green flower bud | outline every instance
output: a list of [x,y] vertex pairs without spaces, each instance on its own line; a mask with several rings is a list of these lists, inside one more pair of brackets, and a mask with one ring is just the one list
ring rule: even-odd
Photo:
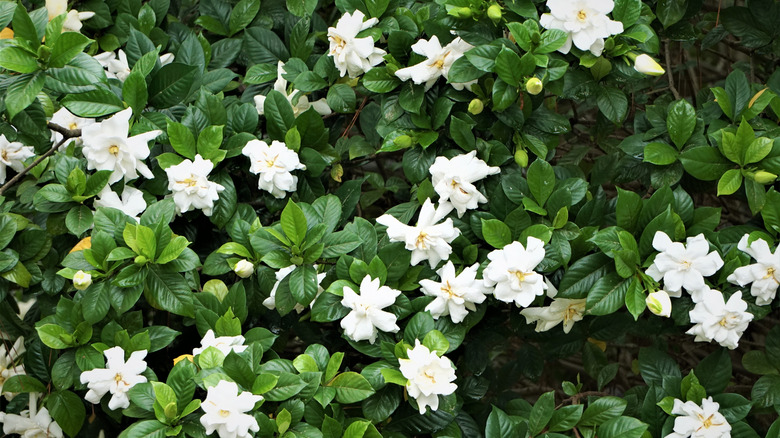
[[135,257],[134,262],[137,265],[141,266],[145,265],[148,261],[148,260],[145,256],[141,255],[139,255]]
[[529,94],[533,95],[537,95],[541,93],[543,89],[543,84],[541,80],[535,77],[531,77],[526,83],[526,89]]
[[74,274],[73,279],[73,283],[74,287],[78,290],[84,290],[88,288],[92,283],[92,276],[87,272],[80,270]]
[[492,4],[488,9],[487,11],[487,15],[493,22],[497,24],[501,21],[502,17],[502,7],[497,4]]
[[59,336],[60,340],[66,344],[71,345],[74,343],[74,339],[72,335],[70,334],[64,333],[60,333]]
[[479,114],[483,111],[484,107],[483,103],[480,99],[476,98],[475,98],[470,103],[468,107],[468,112],[474,115],[478,115]]
[[759,170],[754,174],[753,178],[757,183],[762,184],[768,184],[774,182],[778,176],[772,173],[763,170]]
[[290,260],[292,263],[298,266],[300,266],[303,262],[303,258],[299,256],[292,256]]
[[529,158],[528,154],[524,149],[520,148],[518,148],[515,153],[514,156],[515,162],[522,168],[524,168],[528,166]]
[[412,146],[412,139],[410,136],[406,135],[402,135],[398,137],[396,137],[393,141],[395,146],[397,146],[401,148],[408,148]]
[[472,10],[468,7],[456,7],[458,8],[449,9],[448,14],[457,18],[471,18],[473,14]]

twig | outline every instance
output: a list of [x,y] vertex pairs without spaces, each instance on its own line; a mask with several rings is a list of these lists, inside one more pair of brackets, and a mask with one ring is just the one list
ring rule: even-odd
[[674,96],[675,100],[679,100],[681,97],[675,86],[674,81],[672,69],[671,59],[669,46],[669,42],[665,42],[665,53],[666,71],[668,79],[669,84],[669,88]]
[[62,140],[52,146],[49,150],[39,157],[31,164],[18,173],[1,187],[0,188],[0,195],[1,195],[26,175],[30,170],[38,165],[45,159],[53,154],[65,143],[72,138],[79,137],[81,136],[81,130],[79,129],[71,130],[50,122],[46,123],[48,128],[63,135]]
[[362,101],[359,107],[356,111],[352,119],[343,132],[341,136],[343,138],[348,136],[349,132],[354,126],[361,112],[368,100],[368,96],[365,96]]

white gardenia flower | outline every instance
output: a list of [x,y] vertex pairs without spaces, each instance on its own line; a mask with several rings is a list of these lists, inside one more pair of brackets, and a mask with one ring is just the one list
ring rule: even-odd
[[364,21],[365,16],[360,10],[356,10],[351,14],[347,12],[340,18],[335,27],[329,27],[327,36],[330,42],[328,55],[333,57],[334,62],[342,77],[348,74],[352,78],[357,77],[382,62],[385,51],[374,47],[373,37],[356,38],[358,33],[372,27],[378,23],[378,19],[374,18]]
[[610,13],[614,7],[614,2],[610,0],[548,0],[546,4],[550,9],[550,13],[543,14],[540,19],[540,24],[547,29],[558,29],[568,33],[568,38],[564,45],[558,49],[561,53],[569,53],[572,43],[581,51],[589,51],[595,56],[600,56],[604,48],[604,38],[623,32],[623,23],[611,20],[606,14]]
[[147,350],[136,351],[131,354],[129,359],[125,361],[125,352],[119,345],[103,351],[107,360],[106,368],[98,368],[81,373],[80,382],[87,385],[89,389],[84,399],[94,404],[99,404],[102,397],[109,391],[112,395],[107,406],[112,410],[129,408],[130,402],[127,393],[135,384],[147,382],[147,378],[140,374],[146,370],[148,364],[143,360],[147,354]]
[[[293,109],[294,116],[297,117],[308,109],[313,107],[316,112],[323,116],[331,114],[332,111],[328,104],[326,99],[322,98],[313,102],[309,102],[308,97],[303,93],[298,90],[287,91],[288,84],[287,80],[282,77],[285,73],[283,61],[278,61],[277,76],[273,89],[284,95],[290,103]],[[258,95],[254,97],[255,105],[259,115],[264,115],[264,104],[267,96],[262,95]]]
[[123,190],[121,197],[107,185],[102,189],[94,203],[94,207],[112,208],[117,209],[139,222],[140,220],[139,216],[146,209],[147,204],[143,197],[143,192],[133,187],[126,185]]
[[148,142],[158,137],[163,132],[159,130],[153,130],[129,137],[129,121],[132,115],[132,108],[127,108],[100,122],[92,124],[83,128],[82,133],[83,148],[82,152],[87,160],[87,169],[92,170],[109,170],[113,171],[109,179],[109,185],[121,180],[126,182],[138,178],[139,173],[150,180],[154,175],[144,161],[150,154]]
[[209,329],[201,340],[201,347],[193,349],[192,355],[195,356],[204,352],[207,348],[212,347],[217,348],[225,357],[232,351],[236,353],[241,353],[248,347],[244,345],[245,339],[243,336],[224,336],[216,337],[213,330]]
[[452,362],[444,356],[440,357],[435,352],[430,350],[416,339],[414,348],[407,350],[408,359],[399,359],[400,371],[407,380],[406,387],[408,394],[416,400],[420,414],[425,414],[426,407],[430,406],[432,411],[437,411],[439,403],[438,395],[450,395],[457,389],[457,385],[453,382],[457,379]]
[[62,26],[62,32],[80,32],[82,26],[82,22],[91,18],[96,14],[90,11],[86,11],[80,12],[74,9],[67,11],[67,0],[46,0],[45,4],[48,14],[49,22],[56,17],[67,12],[67,16]]
[[6,178],[7,167],[10,167],[17,172],[22,171],[25,167],[24,160],[35,156],[34,150],[32,146],[25,146],[19,142],[9,142],[5,136],[6,135],[0,135],[0,184],[5,182]]
[[[458,37],[442,48],[437,36],[433,35],[430,40],[421,39],[410,47],[416,53],[425,56],[426,60],[413,66],[408,67],[397,70],[395,74],[399,78],[404,81],[412,80],[416,84],[425,84],[426,91],[432,87],[439,77],[444,76],[447,80],[449,70],[453,63],[467,51],[475,47]],[[452,83],[451,85],[457,90],[462,90],[466,84],[462,83]]]
[[674,422],[674,432],[669,434],[664,438],[730,438],[731,427],[724,416],[719,411],[719,403],[713,401],[712,396],[702,400],[701,407],[692,401],[683,402],[676,398],[673,405],[672,414],[677,416]]
[[263,396],[255,395],[245,390],[239,394],[237,383],[221,379],[217,385],[208,388],[206,398],[201,405],[204,412],[200,419],[207,435],[212,434],[215,430],[220,438],[248,438],[252,436],[250,432],[259,432],[259,426],[256,419],[251,415],[245,413],[252,410],[257,402],[263,400]]
[[441,156],[437,157],[434,163],[430,168],[434,189],[440,197],[440,204],[452,204],[460,218],[469,209],[477,209],[479,203],[485,203],[488,199],[472,184],[475,182],[500,172],[500,168],[488,166],[484,161],[476,157],[476,150],[469,153],[456,156],[451,159]]
[[8,351],[6,342],[0,342],[0,393],[10,400],[14,394],[12,393],[3,391],[3,385],[5,381],[14,376],[26,374],[24,367],[22,364],[16,365],[20,357],[26,350],[24,344],[24,337],[18,337],[9,350]]
[[641,54],[636,57],[635,62],[634,68],[637,72],[648,75],[653,76],[659,76],[664,74],[665,70],[653,58],[646,54]]
[[665,317],[670,317],[672,308],[671,300],[669,295],[664,289],[648,294],[648,295],[645,301],[648,308],[654,315]]
[[360,285],[360,295],[356,294],[350,287],[343,287],[343,298],[340,304],[351,309],[350,313],[342,319],[340,324],[349,338],[355,341],[368,340],[372,345],[376,340],[378,330],[395,333],[400,329],[396,324],[397,318],[394,314],[381,310],[393,304],[401,292],[386,286],[381,286],[378,278],[372,280],[370,276],[366,275]]
[[[282,268],[275,273],[275,276],[277,280],[272,289],[268,298],[263,301],[263,305],[270,310],[276,310],[276,305],[275,300],[276,296],[276,292],[282,280],[294,270],[296,266],[292,265],[287,267]],[[324,290],[320,285],[326,276],[326,273],[319,273],[317,276],[318,291],[314,299],[309,305],[309,307],[313,307],[314,301]],[[305,310],[305,307],[299,303],[295,303],[294,310],[299,314]],[[315,269],[318,266],[314,265]]]
[[419,282],[423,293],[428,296],[436,297],[431,303],[426,306],[425,311],[430,312],[434,319],[449,315],[454,323],[461,323],[469,311],[476,311],[476,304],[482,303],[486,298],[485,294],[490,293],[490,289],[484,285],[484,281],[476,279],[479,263],[465,268],[456,277],[454,264],[450,261],[436,272],[440,277],[440,282],[424,279]]
[[696,293],[699,295],[695,306],[689,313],[690,319],[695,325],[685,333],[695,335],[695,341],[709,342],[714,341],[732,350],[737,348],[739,340],[753,318],[753,314],[746,312],[747,304],[741,297],[741,292],[735,292],[726,303],[721,292],[714,290],[702,290]]
[[[127,57],[124,51],[120,49],[116,54],[113,52],[105,52],[93,56],[104,68],[106,71],[106,75],[109,79],[112,78],[118,79],[120,82],[124,82],[127,77],[132,71],[128,63]],[[172,63],[175,58],[173,54],[167,53],[169,54],[164,54],[159,57],[162,66]]]
[[483,272],[483,276],[488,286],[495,285],[494,295],[498,300],[509,303],[513,302],[519,307],[528,307],[537,296],[543,295],[548,287],[543,276],[534,271],[535,267],[545,258],[544,241],[534,237],[529,237],[525,247],[519,242],[514,242],[499,250],[495,250],[487,255],[490,262]]
[[389,214],[385,214],[376,219],[377,223],[387,226],[387,234],[391,242],[404,242],[406,249],[412,251],[411,258],[411,265],[417,265],[420,261],[428,260],[431,268],[435,268],[440,261],[448,259],[453,249],[449,244],[460,234],[460,230],[454,227],[452,219],[448,218],[443,223],[437,224],[437,222],[452,209],[446,207],[437,211],[430,199],[426,199],[420,212],[416,226],[410,226],[402,223],[397,219]]
[[586,299],[576,299],[556,298],[548,307],[530,308],[523,309],[520,313],[525,317],[528,324],[536,323],[535,332],[542,332],[547,331],[563,322],[563,331],[568,334],[572,328],[575,322],[581,321],[585,315],[586,303]]
[[664,288],[671,297],[680,297],[682,288],[692,293],[705,287],[704,277],[713,275],[722,267],[724,263],[717,251],[709,252],[709,244],[703,234],[687,238],[686,246],[679,242],[673,242],[666,233],[657,230],[652,243],[654,248],[660,252],[655,258],[653,263],[645,272],[657,281],[664,280]]
[[296,191],[298,178],[290,172],[297,170],[305,170],[306,166],[301,163],[297,153],[287,147],[285,143],[274,140],[270,146],[264,141],[258,140],[250,140],[242,150],[242,154],[250,158],[250,172],[259,176],[258,188],[267,191],[280,200],[285,197],[286,193]]
[[[68,111],[67,108],[63,107],[52,115],[50,121],[55,124],[71,130],[78,130],[95,123],[95,119],[89,118],[82,118],[75,115]],[[52,142],[56,143],[62,140],[63,135],[55,131],[51,131],[51,136]],[[75,141],[76,145],[81,145],[82,141],[80,137],[71,140]]]
[[168,188],[172,193],[177,213],[181,213],[200,208],[206,216],[211,216],[214,204],[219,198],[219,192],[224,191],[224,186],[208,180],[208,176],[214,166],[210,160],[203,159],[198,153],[193,161],[186,159],[179,164],[168,167],[165,171],[168,177]]
[[74,287],[78,290],[84,290],[88,288],[92,283],[92,278],[91,273],[80,270],[74,274],[73,279],[72,278]]
[[232,270],[241,278],[247,278],[254,273],[254,264],[246,259],[241,259],[243,260],[238,261]]
[[18,434],[23,438],[63,438],[63,432],[61,428],[51,417],[46,408],[42,408],[36,412],[29,410],[21,411],[19,415],[0,412],[0,423],[3,423],[3,433],[7,435],[14,434]]
[[752,283],[750,294],[756,296],[756,305],[768,305],[775,299],[777,290],[780,285],[780,246],[772,253],[767,242],[761,238],[749,243],[749,235],[744,235],[738,243],[738,249],[749,254],[757,263],[738,268],[726,279],[730,282],[742,286]]

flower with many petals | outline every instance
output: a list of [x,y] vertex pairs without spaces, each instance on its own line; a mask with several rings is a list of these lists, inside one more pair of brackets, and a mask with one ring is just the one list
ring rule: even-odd
[[[80,130],[87,126],[91,125],[95,123],[95,119],[89,118],[82,118],[75,115],[68,111],[67,108],[64,107],[53,114],[50,121],[55,124],[70,130]],[[51,135],[52,142],[56,143],[62,140],[63,136],[58,132],[52,130]],[[81,145],[82,141],[80,137],[73,139],[77,145]]]
[[135,384],[147,382],[147,378],[140,374],[146,370],[148,364],[143,360],[147,354],[147,350],[136,351],[131,354],[129,359],[125,362],[125,352],[121,347],[117,346],[108,349],[103,352],[107,360],[106,368],[98,368],[88,371],[82,372],[80,379],[81,383],[86,384],[89,389],[84,399],[94,404],[99,404],[102,397],[109,391],[112,395],[107,406],[112,410],[129,408],[130,402],[127,393]]
[[614,2],[610,0],[548,0],[547,5],[550,9],[550,13],[543,14],[540,19],[540,23],[544,28],[562,30],[568,34],[568,38],[562,47],[558,49],[561,53],[569,53],[573,42],[578,49],[584,51],[589,51],[595,56],[600,56],[604,48],[604,38],[623,32],[623,23],[611,20],[606,14],[610,13],[614,7]]
[[436,209],[430,199],[426,199],[422,207],[416,226],[411,226],[404,224],[390,214],[385,214],[376,219],[377,223],[387,226],[387,234],[391,242],[404,242],[406,249],[412,251],[411,258],[411,265],[416,265],[423,260],[428,260],[431,268],[435,268],[440,261],[448,259],[452,249],[449,244],[460,234],[460,230],[454,227],[452,220],[448,218],[441,224],[436,224],[452,208]]
[[192,355],[194,356],[203,353],[208,347],[213,347],[219,350],[222,354],[226,356],[231,352],[240,353],[244,351],[247,347],[244,343],[246,339],[242,336],[224,336],[216,337],[213,330],[209,329],[201,340],[201,347],[193,349]]
[[22,171],[25,167],[24,161],[29,158],[35,156],[32,146],[25,146],[19,142],[9,142],[5,136],[6,135],[0,135],[0,183],[4,183],[6,179],[6,168],[9,167],[18,172]]
[[[274,85],[273,89],[281,93],[286,97],[293,109],[294,116],[297,117],[310,108],[314,108],[316,112],[323,116],[331,114],[332,111],[328,104],[326,99],[322,98],[313,102],[309,102],[308,96],[298,90],[294,89],[288,93],[288,82],[283,76],[285,73],[283,61],[278,61],[277,74],[277,79]],[[264,115],[264,107],[266,96],[262,95],[258,95],[253,97],[256,108],[259,115]]]
[[494,295],[498,300],[509,303],[513,302],[519,307],[528,307],[537,296],[543,295],[548,287],[543,276],[533,271],[545,256],[544,242],[534,237],[529,237],[525,247],[519,242],[514,242],[488,254],[489,263],[483,273],[486,283],[490,286],[495,285]]
[[37,411],[37,395],[34,393],[30,393],[30,409],[21,411],[19,414],[13,414],[0,412],[0,423],[3,423],[3,433],[7,435],[13,434],[17,434],[23,438],[63,438],[63,432],[61,428],[51,417],[48,410],[44,407]]
[[82,22],[94,17],[95,13],[90,11],[84,11],[80,12],[74,9],[67,11],[67,0],[46,0],[45,4],[48,14],[49,21],[60,15],[67,13],[66,19],[64,21],[62,27],[62,32],[80,32],[82,26]]
[[269,192],[278,199],[284,198],[287,192],[292,192],[296,190],[298,178],[290,172],[297,170],[305,170],[306,166],[301,163],[297,153],[287,147],[285,143],[274,140],[270,146],[264,141],[258,140],[250,140],[242,150],[242,154],[250,158],[250,172],[259,176],[258,188]]
[[691,293],[706,287],[704,277],[714,275],[723,265],[723,261],[717,251],[709,251],[710,246],[703,234],[692,237],[688,237],[685,245],[679,242],[673,242],[666,233],[657,230],[652,243],[654,248],[661,253],[656,256],[652,265],[646,270],[647,274],[657,281],[664,280],[664,289],[673,297],[680,297],[682,287]]
[[368,340],[372,345],[376,340],[378,330],[395,333],[400,329],[396,324],[397,318],[394,314],[381,310],[393,304],[401,292],[386,286],[381,286],[378,278],[372,280],[370,276],[366,275],[361,282],[359,296],[349,287],[343,287],[343,297],[341,304],[352,311],[343,318],[340,324],[349,338],[355,341]]
[[143,192],[133,187],[126,185],[123,190],[121,197],[107,185],[102,189],[94,203],[94,207],[112,208],[117,209],[136,220],[136,223],[140,221],[139,216],[146,209],[147,204],[143,197]]
[[139,173],[149,179],[155,177],[144,161],[150,154],[148,142],[158,137],[163,131],[157,130],[145,132],[128,138],[129,130],[129,121],[132,115],[132,108],[127,108],[100,122],[82,128],[83,153],[87,161],[87,169],[92,170],[112,170],[109,180],[110,185],[122,179],[126,182],[138,178]]
[[746,312],[747,304],[741,297],[741,292],[735,292],[726,303],[721,292],[716,290],[701,290],[696,293],[695,306],[689,313],[691,323],[696,324],[685,333],[695,335],[695,341],[707,342],[714,341],[725,347],[732,349],[737,348],[739,340],[753,318],[753,314]]
[[224,191],[224,186],[208,180],[208,176],[214,166],[212,162],[202,158],[198,153],[193,161],[186,159],[179,164],[171,166],[165,169],[168,179],[168,189],[172,191],[177,213],[181,213],[200,208],[206,216],[211,216],[214,204],[219,198],[219,192]]
[[[284,278],[292,272],[296,268],[295,264],[287,267],[282,268],[275,273],[275,276],[277,280],[273,286],[269,297],[263,301],[263,305],[270,310],[276,310],[276,293],[280,284]],[[323,281],[327,274],[325,273],[319,273],[317,276],[317,282],[318,290],[314,298],[315,299],[325,290],[319,285]],[[305,310],[305,307],[299,303],[295,303],[294,310],[300,314]],[[311,308],[314,304],[314,300],[309,305]],[[315,269],[318,265],[314,265]]]
[[444,356],[440,357],[435,352],[430,350],[416,339],[414,348],[407,350],[407,359],[399,359],[399,365],[402,375],[408,379],[406,386],[408,394],[416,400],[420,414],[425,414],[426,407],[430,406],[432,411],[437,411],[439,403],[438,395],[450,395],[457,389],[457,385],[453,382],[457,379],[452,362]]
[[248,438],[252,436],[250,432],[259,432],[259,427],[257,421],[253,416],[245,413],[252,410],[257,402],[263,400],[263,396],[255,395],[245,390],[239,394],[237,383],[221,379],[217,385],[208,388],[206,398],[201,405],[204,412],[200,419],[207,435],[212,434],[215,430],[220,438]]
[[738,268],[726,279],[730,282],[743,286],[752,283],[750,294],[756,296],[756,305],[766,305],[771,303],[776,296],[777,290],[780,285],[780,246],[772,253],[767,242],[761,238],[749,243],[749,235],[744,235],[738,243],[738,249],[748,254],[755,259],[756,263]]
[[5,395],[8,399],[12,398],[12,393],[6,392],[3,391],[3,385],[5,381],[14,376],[26,374],[23,364],[17,364],[21,355],[26,351],[24,344],[24,337],[18,337],[8,350],[8,343],[4,341],[0,342],[0,394]]
[[[106,76],[109,78],[115,78],[123,83],[132,71],[128,63],[127,57],[124,51],[120,49],[116,54],[113,52],[105,52],[92,56],[96,60],[103,66],[106,71]],[[159,60],[162,66],[172,63],[175,57],[170,53],[160,55]]]
[[374,47],[374,42],[371,36],[357,38],[358,33],[372,27],[378,23],[378,19],[374,18],[364,21],[365,16],[360,10],[356,10],[351,15],[348,11],[340,18],[335,27],[329,27],[327,35],[330,42],[328,55],[332,57],[342,77],[348,74],[352,78],[357,77],[382,62],[385,51]]
[[719,411],[719,403],[713,401],[712,396],[701,401],[701,407],[692,401],[684,402],[676,398],[673,405],[672,414],[677,416],[674,422],[673,432],[668,435],[664,438],[730,438],[731,426],[723,415]]
[[[426,57],[426,60],[415,65],[397,70],[395,74],[397,77],[404,81],[412,80],[415,84],[425,84],[425,90],[430,89],[439,77],[443,76],[448,79],[448,73],[453,63],[467,51],[474,47],[458,37],[442,48],[437,36],[433,35],[430,40],[421,39],[410,47],[416,53]],[[451,85],[457,90],[461,90],[475,81],[467,84],[463,83],[452,83]]]
[[434,189],[440,197],[440,204],[450,204],[455,208],[460,218],[469,209],[476,209],[479,203],[484,203],[488,201],[474,185],[475,182],[500,172],[500,168],[488,166],[486,162],[476,157],[476,150],[469,153],[456,156],[451,159],[441,156],[437,157],[434,163],[430,168]]
[[450,261],[439,269],[437,273],[440,277],[440,282],[424,279],[419,282],[423,293],[428,296],[437,297],[426,306],[425,310],[431,313],[434,319],[449,315],[454,323],[461,323],[469,311],[476,311],[476,304],[484,302],[486,293],[490,293],[490,289],[484,285],[484,281],[476,279],[479,263],[466,268],[456,276],[454,264]]
[[586,299],[576,299],[556,298],[548,307],[530,308],[523,309],[520,313],[525,317],[528,324],[536,323],[535,331],[542,332],[549,330],[563,322],[563,329],[564,333],[569,333],[575,322],[581,321],[585,315],[586,303]]

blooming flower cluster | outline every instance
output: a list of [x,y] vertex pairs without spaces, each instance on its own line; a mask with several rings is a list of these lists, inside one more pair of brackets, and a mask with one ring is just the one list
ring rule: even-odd
[[140,374],[146,370],[148,364],[143,360],[147,354],[146,350],[136,351],[131,354],[129,359],[125,362],[125,351],[120,347],[116,346],[108,349],[103,352],[107,360],[105,368],[98,368],[83,372],[80,377],[81,383],[86,384],[89,389],[84,399],[95,404],[99,404],[102,397],[107,393],[112,393],[107,407],[113,410],[129,408],[130,402],[127,393],[135,384],[146,382],[147,378]]
[[595,56],[600,57],[605,45],[604,39],[612,35],[623,33],[623,23],[611,20],[606,14],[610,13],[614,7],[614,2],[610,0],[549,0],[545,3],[550,9],[550,13],[543,14],[540,19],[540,24],[547,29],[557,29],[566,32],[568,36],[566,41],[559,51],[563,53],[568,53],[573,43],[577,48],[583,51],[589,51]]
[[108,186],[104,187],[98,195],[98,199],[94,201],[94,207],[113,208],[118,209],[128,216],[132,217],[136,222],[140,221],[139,215],[146,209],[147,204],[143,197],[143,192],[129,185],[124,187],[121,197]]
[[461,323],[469,311],[476,311],[476,304],[482,303],[486,298],[486,294],[490,293],[490,288],[486,286],[483,280],[476,279],[479,264],[464,268],[460,274],[456,275],[454,264],[450,261],[437,271],[440,278],[439,282],[426,279],[420,280],[421,291],[426,295],[436,297],[433,301],[426,306],[425,310],[431,313],[434,319],[449,315],[453,323]]
[[[439,77],[443,76],[445,79],[449,79],[448,72],[453,63],[467,51],[474,47],[458,37],[442,48],[437,36],[433,35],[429,40],[422,39],[411,46],[412,51],[418,54],[425,56],[426,60],[413,66],[408,67],[397,70],[395,74],[399,78],[406,81],[411,79],[415,84],[425,84],[425,90],[430,89]],[[452,83],[453,88],[460,90],[476,82],[476,80],[469,83]]]
[[450,395],[457,389],[457,385],[452,382],[457,378],[451,361],[445,357],[440,357],[433,351],[421,344],[419,340],[415,340],[415,346],[407,351],[408,359],[399,358],[400,370],[403,376],[408,379],[406,386],[408,394],[416,400],[420,414],[424,414],[429,405],[434,412],[438,409],[439,403],[438,395]]
[[216,337],[214,331],[209,329],[201,340],[201,347],[193,349],[192,355],[195,356],[202,353],[209,347],[213,347],[219,350],[222,354],[226,356],[231,352],[240,353],[244,351],[247,347],[244,343],[246,339],[242,336],[224,336]]
[[[308,97],[298,90],[293,90],[288,93],[288,82],[283,76],[285,73],[283,62],[279,60],[277,70],[277,79],[272,88],[285,96],[292,106],[295,117],[301,114],[310,108],[314,108],[316,112],[324,116],[333,113],[328,105],[326,99],[322,98],[313,102],[309,102]],[[266,96],[262,95],[258,95],[254,97],[255,105],[259,115],[264,115],[264,108]]]
[[490,175],[494,175],[500,173],[500,168],[488,166],[485,162],[476,157],[476,150],[467,154],[459,155],[450,159],[441,156],[437,157],[430,169],[434,189],[440,197],[440,202],[444,205],[452,205],[460,218],[467,210],[478,208],[478,204],[487,202],[487,198],[475,187],[474,183],[485,178]]
[[0,183],[4,183],[7,175],[7,166],[18,172],[23,170],[25,166],[24,161],[36,155],[35,154],[32,146],[25,146],[19,142],[10,142],[4,135],[0,135]]
[[[120,49],[116,54],[113,52],[104,52],[93,57],[97,60],[106,71],[106,76],[110,79],[117,79],[121,82],[125,81],[132,71],[128,63],[127,56],[124,51]],[[159,59],[160,63],[164,66],[173,62],[175,58],[173,54],[168,53],[160,56]]]
[[664,438],[730,438],[731,426],[723,415],[719,412],[720,404],[713,401],[712,396],[702,400],[701,407],[692,401],[683,402],[676,398],[673,405],[672,414],[677,415],[674,421],[674,426],[673,431]]
[[[82,118],[75,115],[63,107],[52,115],[50,121],[55,124],[71,130],[80,130],[95,123],[95,119],[89,118]],[[52,142],[56,143],[62,140],[62,134],[56,131],[52,131]],[[81,137],[78,137],[73,140],[77,146],[82,144]]]
[[393,313],[381,310],[393,304],[401,292],[386,286],[381,286],[378,278],[372,279],[367,275],[362,281],[359,287],[359,295],[346,285],[343,289],[343,298],[341,302],[343,306],[352,310],[342,319],[340,324],[349,338],[355,341],[368,340],[372,345],[376,340],[379,330],[394,333],[400,329],[396,324],[397,318]]
[[46,0],[45,4],[48,14],[49,21],[62,14],[67,14],[67,15],[62,25],[62,32],[80,32],[81,28],[83,27],[82,22],[94,17],[95,13],[90,11],[83,11],[81,12],[74,9],[67,11],[67,0]]
[[738,249],[749,254],[757,262],[747,266],[737,268],[726,280],[743,287],[751,283],[750,294],[756,297],[756,304],[760,306],[769,304],[775,299],[780,280],[780,246],[772,253],[767,242],[761,238],[750,243],[750,235],[744,235],[738,243]]
[[226,380],[220,380],[218,384],[207,389],[207,395],[201,406],[204,412],[200,419],[207,435],[211,434],[216,431],[220,438],[248,438],[252,436],[250,432],[259,432],[259,426],[257,421],[253,416],[245,413],[252,410],[255,404],[264,398],[247,392],[239,393],[237,384]]
[[496,250],[488,254],[489,263],[483,274],[487,284],[495,287],[493,293],[497,300],[509,303],[513,302],[519,307],[528,307],[537,296],[543,295],[548,286],[543,277],[534,271],[537,265],[545,258],[544,241],[531,236],[528,240],[526,247],[519,242],[513,242],[500,250]]
[[214,204],[219,198],[219,192],[224,191],[224,186],[208,180],[208,176],[215,165],[209,160],[205,160],[198,154],[193,161],[186,159],[180,163],[169,167],[165,169],[168,179],[168,188],[172,193],[177,213],[183,213],[195,209],[201,209],[206,216],[211,216]]
[[385,51],[374,47],[373,38],[369,36],[358,38],[357,36],[360,32],[370,28],[378,23],[378,18],[373,18],[364,21],[365,16],[361,11],[357,10],[351,14],[347,11],[338,21],[335,27],[329,27],[327,36],[330,43],[328,55],[332,57],[334,62],[342,77],[346,75],[352,78],[358,77],[383,61],[383,56],[387,54]]
[[250,140],[242,150],[242,154],[250,158],[250,172],[259,175],[258,188],[267,191],[277,198],[284,198],[287,192],[292,192],[297,188],[298,178],[290,172],[297,170],[305,170],[306,166],[301,163],[297,153],[287,147],[285,143],[274,140],[270,146],[264,141],[258,140]]
[[13,414],[0,412],[0,423],[3,423],[3,433],[7,435],[14,434],[18,434],[23,438],[63,438],[64,436],[62,429],[51,417],[47,408],[43,407],[38,410],[38,394],[34,393],[30,393],[29,398],[29,409],[21,411],[19,414]]

